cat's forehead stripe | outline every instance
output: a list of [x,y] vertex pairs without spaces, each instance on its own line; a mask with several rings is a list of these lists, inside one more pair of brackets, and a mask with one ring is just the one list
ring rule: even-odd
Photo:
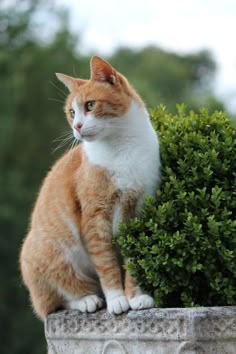
[[72,107],[75,111],[78,110],[79,106],[78,108],[77,98],[79,97],[75,97],[72,102]]

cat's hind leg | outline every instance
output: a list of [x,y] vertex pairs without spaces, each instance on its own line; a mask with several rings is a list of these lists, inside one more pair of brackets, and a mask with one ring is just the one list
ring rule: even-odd
[[47,315],[53,312],[54,312],[62,307],[63,301],[62,297],[58,294],[58,292],[48,286],[46,283],[40,282],[40,284],[31,284],[30,291],[30,296],[33,307],[35,312],[38,316],[40,318],[44,321],[47,316]]
[[25,243],[21,253],[20,262],[22,277],[25,284],[29,290],[31,302],[33,306],[35,312],[40,319],[44,320],[47,315],[55,311],[62,306],[63,300],[59,293],[56,290],[56,289],[49,285],[46,279],[46,276],[43,276],[38,267],[34,265],[34,262],[30,262],[30,260],[25,254],[26,247],[27,243]]
[[[100,294],[97,286],[93,283],[86,282],[67,272],[66,274],[61,273],[60,281],[52,282],[47,282],[38,275],[37,280],[34,276],[28,279],[24,279],[30,291],[31,302],[37,315],[44,320],[47,315],[61,308],[76,309],[82,312],[94,312],[104,306],[104,300],[96,294]],[[70,281],[67,280],[69,275]]]
[[78,273],[70,262],[65,261],[64,253],[59,252],[52,247],[50,249],[50,257],[39,257],[39,253],[35,251],[29,258],[29,247],[32,247],[32,243],[29,239],[24,245],[22,249],[20,261],[23,279],[29,290],[32,303],[36,313],[41,319],[45,319],[48,314],[55,311],[59,308],[68,308],[77,309],[83,312],[92,312],[102,307],[103,303],[100,297],[101,291],[98,280]]

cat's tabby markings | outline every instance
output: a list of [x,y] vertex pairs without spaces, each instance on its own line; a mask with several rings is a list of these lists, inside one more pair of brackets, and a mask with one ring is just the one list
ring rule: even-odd
[[141,309],[153,306],[153,299],[139,288],[128,272],[123,272],[121,258],[112,241],[113,234],[117,232],[119,220],[125,221],[139,213],[145,194],[153,195],[156,191],[160,178],[159,142],[155,132],[151,125],[148,113],[143,102],[124,76],[119,73],[107,62],[96,56],[91,59],[91,80],[76,79],[62,74],[56,75],[68,88],[70,92],[66,102],[66,112],[68,121],[72,128],[75,137],[84,142],[72,150],[73,154],[67,153],[56,163],[45,179],[33,210],[29,232],[23,243],[20,259],[21,269],[24,281],[29,290],[33,306],[37,315],[43,319],[50,313],[61,307],[77,309],[83,312],[92,312],[102,307],[106,301],[108,312],[119,314],[130,309]]

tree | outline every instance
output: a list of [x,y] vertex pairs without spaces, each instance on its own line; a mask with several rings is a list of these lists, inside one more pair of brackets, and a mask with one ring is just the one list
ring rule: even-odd
[[148,106],[155,106],[159,103],[167,105],[172,111],[175,110],[176,103],[185,102],[191,108],[196,108],[202,105],[207,106],[210,110],[219,109],[224,109],[223,103],[216,99],[212,92],[212,83],[216,68],[216,65],[210,53],[205,51],[190,55],[179,55],[174,53],[168,52],[156,47],[148,47],[135,51],[129,48],[121,48],[114,53],[110,59],[114,66],[127,76],[140,93],[145,99]]

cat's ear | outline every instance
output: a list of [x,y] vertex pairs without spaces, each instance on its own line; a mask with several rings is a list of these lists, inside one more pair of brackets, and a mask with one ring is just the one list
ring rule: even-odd
[[97,56],[93,56],[90,63],[91,73],[91,80],[106,82],[107,82],[113,85],[116,83],[117,79],[115,70],[109,63]]
[[59,73],[56,73],[57,78],[62,82],[63,82],[65,86],[69,89],[70,92],[77,87],[85,83],[87,81],[82,79],[77,79],[67,75]]

